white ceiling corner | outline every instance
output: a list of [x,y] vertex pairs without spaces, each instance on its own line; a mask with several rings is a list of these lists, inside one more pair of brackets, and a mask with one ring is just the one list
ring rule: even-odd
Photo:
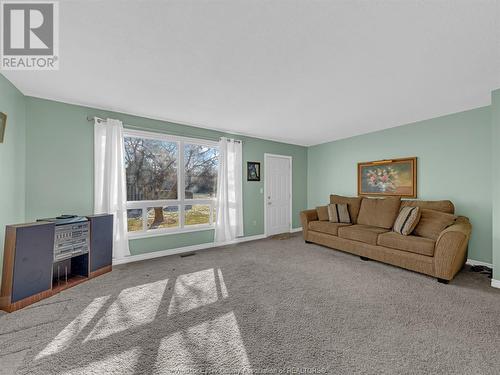
[[28,95],[195,125],[203,127],[303,145],[312,145],[490,104],[490,92],[500,86],[499,0],[387,1],[229,0],[207,1],[197,0],[153,1],[109,0],[105,1],[71,0],[60,2],[60,70],[52,72],[2,71],[24,94]]

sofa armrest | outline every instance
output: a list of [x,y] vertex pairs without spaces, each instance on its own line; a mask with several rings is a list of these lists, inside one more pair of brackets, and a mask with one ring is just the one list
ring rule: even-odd
[[467,254],[467,249],[472,227],[468,219],[462,216],[457,219],[455,223],[441,232],[436,242],[434,258],[435,276],[442,279],[451,280],[460,270],[465,265]]
[[318,220],[317,212],[315,208],[310,210],[306,210],[301,212],[300,216],[302,225],[302,229],[304,240],[308,241],[308,226],[309,222]]

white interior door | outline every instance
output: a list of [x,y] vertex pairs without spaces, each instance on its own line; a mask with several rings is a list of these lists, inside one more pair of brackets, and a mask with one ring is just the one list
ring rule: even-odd
[[292,161],[291,157],[287,156],[265,154],[265,166],[264,170],[265,178],[265,185],[266,189],[265,194],[266,235],[273,235],[290,231],[291,225],[291,165]]

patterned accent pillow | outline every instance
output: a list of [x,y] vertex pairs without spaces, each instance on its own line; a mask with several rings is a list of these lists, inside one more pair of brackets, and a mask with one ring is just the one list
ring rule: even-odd
[[328,211],[329,221],[335,223],[346,223],[350,224],[351,220],[347,204],[329,204],[328,207]]
[[395,221],[393,228],[394,232],[407,236],[413,231],[419,222],[421,215],[421,211],[419,207],[411,207],[403,207],[400,211],[398,216]]
[[337,195],[332,194],[330,197],[330,204],[347,204],[352,224],[356,224],[358,215],[360,210],[361,203],[364,197],[348,197]]
[[320,206],[316,208],[318,219],[318,220],[323,221],[327,221],[329,220],[328,207],[329,206]]

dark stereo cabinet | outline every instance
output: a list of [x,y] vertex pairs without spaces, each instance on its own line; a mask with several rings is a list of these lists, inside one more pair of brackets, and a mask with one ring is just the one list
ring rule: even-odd
[[[6,227],[2,280],[0,292],[0,309],[9,312],[15,311],[53,295],[80,283],[108,272],[112,271],[113,215],[96,215],[87,217],[90,222],[90,244],[88,253],[62,261],[54,262],[54,245],[55,223],[44,221],[29,224],[11,225]],[[60,277],[59,273],[64,272],[64,277]]]

